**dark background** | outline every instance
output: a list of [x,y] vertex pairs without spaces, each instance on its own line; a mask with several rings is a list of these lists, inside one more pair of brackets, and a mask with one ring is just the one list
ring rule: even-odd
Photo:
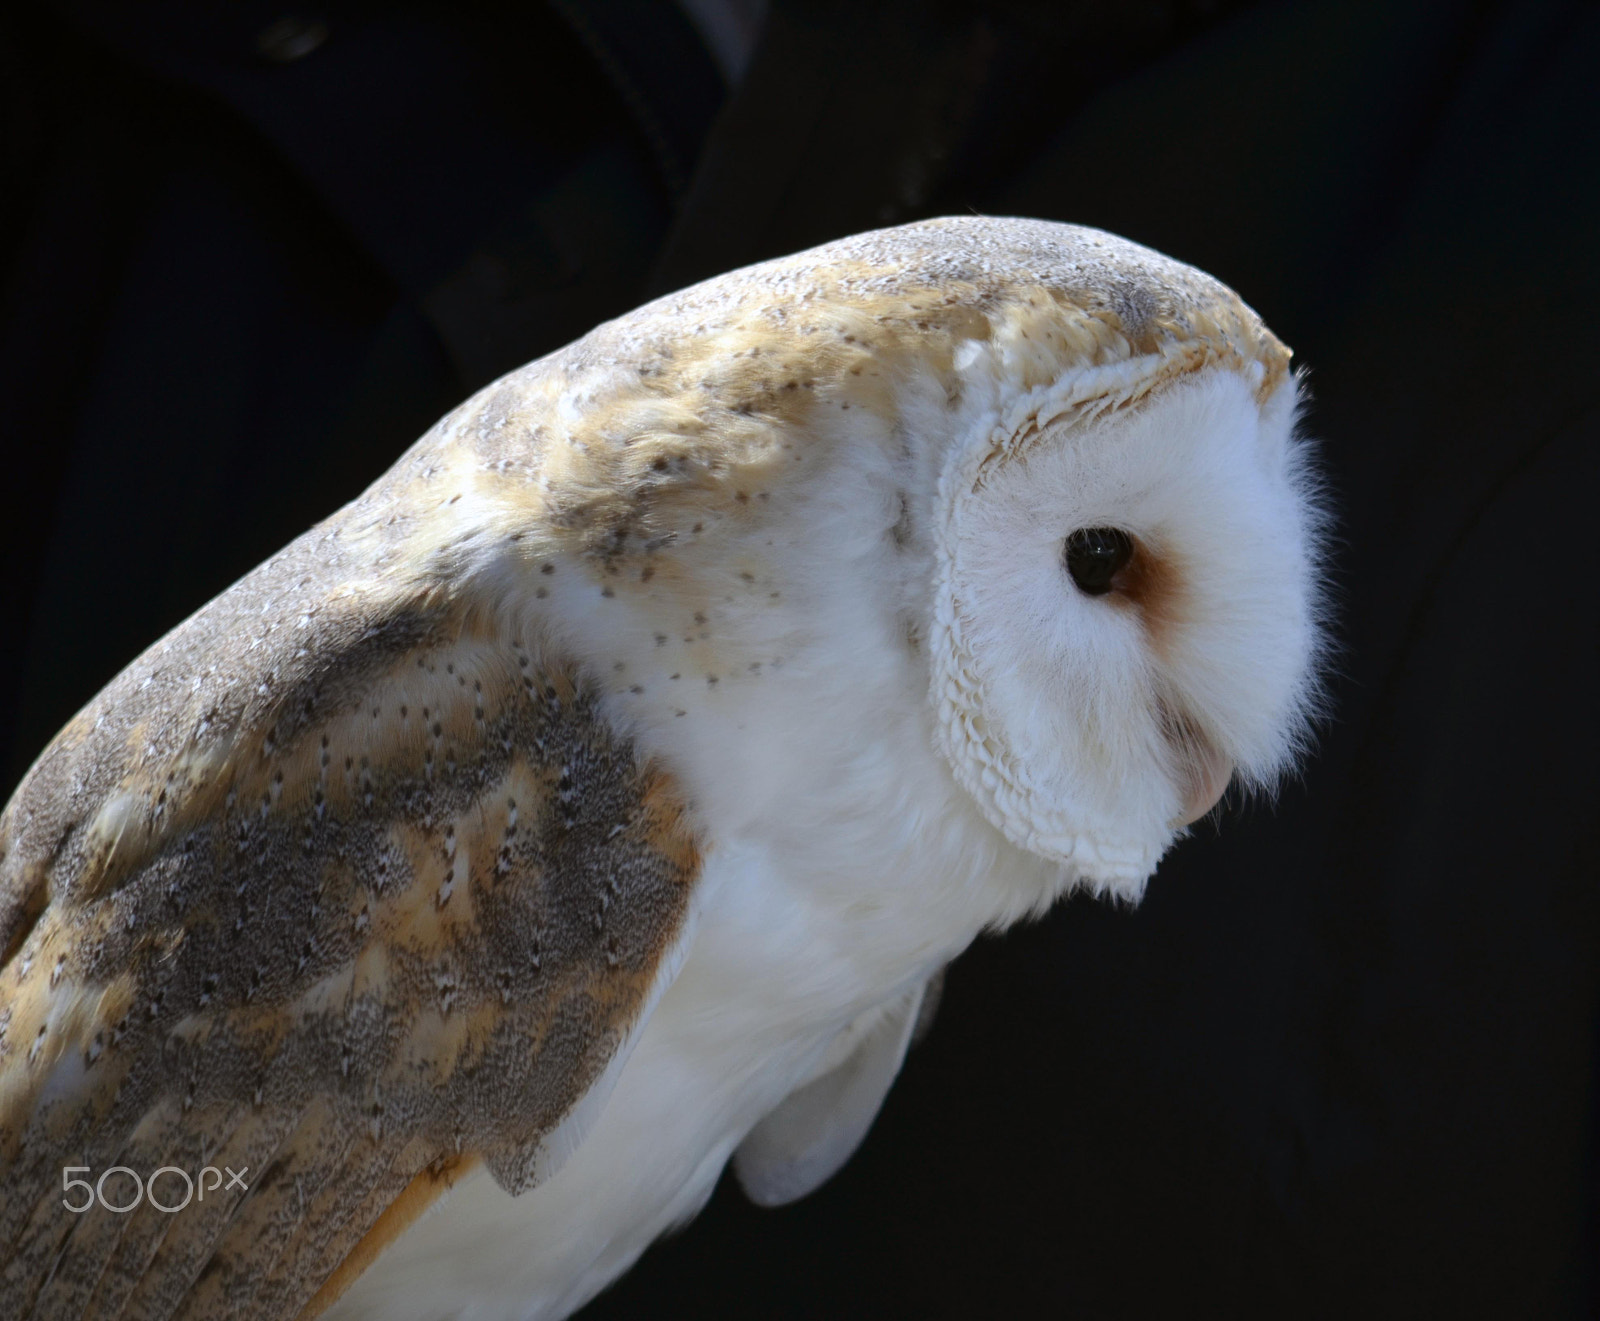
[[381,472],[434,419],[488,379],[660,291],[862,228],[969,209],[1103,225],[1205,268],[1240,290],[1307,365],[1338,521],[1339,670],[1319,756],[1273,808],[1234,809],[1166,860],[1137,912],[1074,899],[1041,924],[981,942],[952,968],[938,1024],[912,1056],[867,1144],[835,1181],[791,1209],[757,1212],[727,1183],[692,1229],[655,1249],[584,1316],[1580,1316],[1596,1309],[1600,1169],[1593,1140],[1600,921],[1596,858],[1595,396],[1600,344],[1600,15],[1591,3],[774,3],[744,77],[725,79],[680,11],[654,3],[527,3],[508,16],[470,4],[11,6],[0,21],[4,143],[0,507],[0,791],[8,790],[55,729],[146,644]]

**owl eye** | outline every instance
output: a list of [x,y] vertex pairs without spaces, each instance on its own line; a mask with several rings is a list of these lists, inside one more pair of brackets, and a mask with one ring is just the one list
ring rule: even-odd
[[1064,559],[1067,569],[1076,585],[1089,596],[1100,596],[1111,590],[1115,575],[1128,564],[1133,552],[1133,540],[1127,533],[1115,528],[1089,528],[1076,530],[1066,539]]

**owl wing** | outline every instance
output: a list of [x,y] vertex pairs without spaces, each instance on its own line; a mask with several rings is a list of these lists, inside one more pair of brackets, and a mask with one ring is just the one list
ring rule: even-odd
[[313,531],[135,661],[44,753],[0,820],[0,1309],[6,1318],[315,1316],[452,1181],[480,1162],[513,1194],[536,1184],[580,1140],[687,941],[699,858],[673,785],[613,733],[575,673],[531,651],[464,587],[409,572],[398,554],[353,543],[349,520]]

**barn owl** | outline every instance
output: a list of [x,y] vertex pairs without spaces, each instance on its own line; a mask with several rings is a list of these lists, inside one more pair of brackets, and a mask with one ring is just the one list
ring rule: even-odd
[[765,1205],[804,1196],[844,1163],[873,1120],[941,968],[979,933],[1040,912],[1073,887],[1136,901],[1164,851],[1234,783],[1268,787],[1301,750],[1316,692],[1319,519],[1286,350],[1232,292],[1194,269],[1102,232],[1048,222],[960,217],[869,233],[712,280],[644,307],[497,381],[443,419],[368,490],[203,608],[124,670],[44,751],[0,819],[0,1313],[8,1317],[565,1317],[704,1204],[725,1165]]

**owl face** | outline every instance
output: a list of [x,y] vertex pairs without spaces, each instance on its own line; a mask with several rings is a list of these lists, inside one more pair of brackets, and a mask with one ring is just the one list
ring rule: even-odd
[[1318,648],[1316,581],[1317,516],[1305,447],[1294,435],[1295,383],[1287,378],[1262,402],[1257,373],[1220,367],[1177,379],[1135,399],[1115,367],[1082,372],[1030,396],[1008,416],[986,418],[949,454],[940,485],[931,690],[941,748],[960,784],[1012,843],[1061,863],[1081,882],[1135,897],[1176,833],[1214,806],[1232,779],[1249,788],[1267,788],[1301,746],[1314,696],[1313,664]]

